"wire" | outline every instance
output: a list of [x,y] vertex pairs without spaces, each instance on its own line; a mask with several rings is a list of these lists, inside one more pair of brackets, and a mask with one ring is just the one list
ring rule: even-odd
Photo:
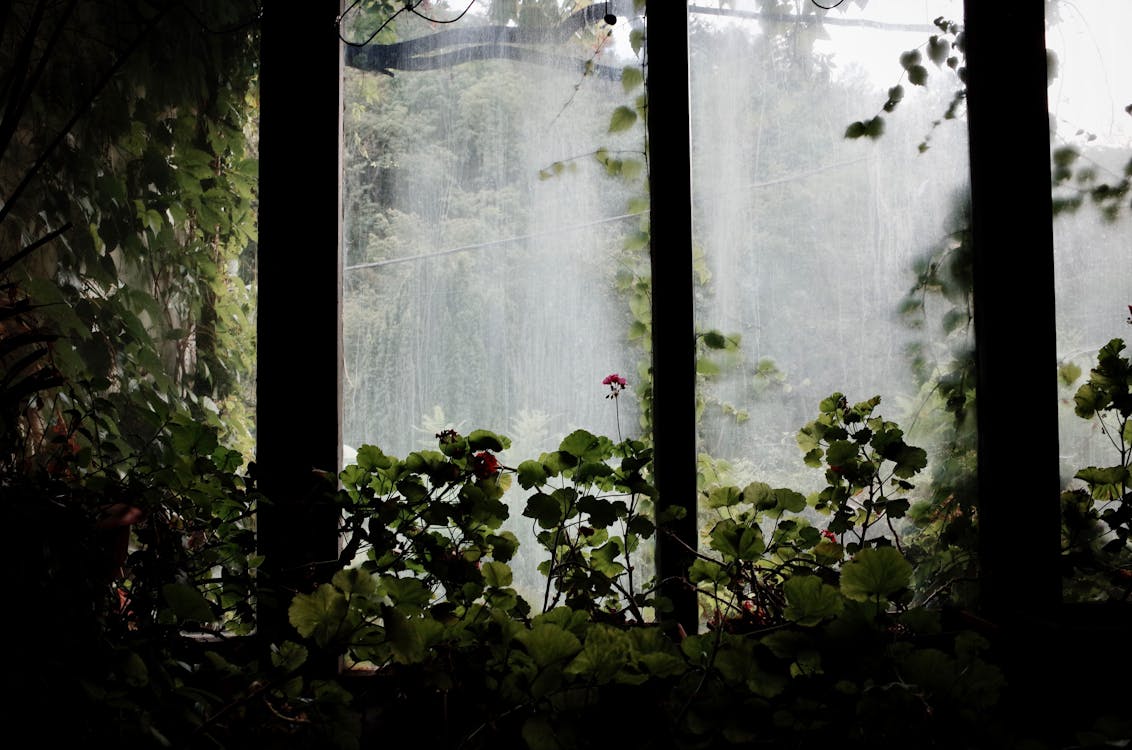
[[354,0],[336,19],[335,24],[338,31],[339,39],[345,44],[352,47],[364,47],[371,43],[388,25],[402,13],[408,12],[432,23],[443,24],[455,23],[464,17],[477,0],[470,0],[468,5],[456,17],[449,19],[435,19],[421,13],[416,9],[426,0],[418,0],[414,3],[410,0],[388,18],[371,34],[362,42],[355,42],[347,39],[341,34],[342,23],[345,17],[360,4],[361,0]]
[[826,6],[821,4],[815,0],[810,0],[814,5],[820,8],[827,10],[831,10],[841,5],[845,0],[839,0],[831,6]]

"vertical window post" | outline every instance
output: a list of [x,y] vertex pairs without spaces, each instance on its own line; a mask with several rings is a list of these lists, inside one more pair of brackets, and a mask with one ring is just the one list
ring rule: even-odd
[[264,560],[258,603],[259,633],[267,644],[295,637],[286,613],[292,593],[307,589],[326,571],[317,564],[334,562],[338,556],[337,518],[332,508],[311,502],[337,471],[340,447],[338,363],[339,359],[339,223],[338,191],[327,186],[339,185],[340,45],[334,27],[340,4],[335,0],[322,0],[313,4],[274,4],[263,10],[261,46],[260,192],[257,399],[257,472],[259,486],[270,502],[257,509],[257,531]]
[[980,570],[983,611],[999,619],[1051,612],[1060,602],[1058,447],[1053,247],[1044,10],[1042,2],[991,3],[968,0],[966,7],[967,58],[973,239],[975,249],[974,282],[978,385]]
[[672,619],[690,633],[695,632],[698,616],[696,593],[683,584],[696,544],[695,364],[692,273],[691,176],[688,47],[688,16],[686,3],[652,1],[647,6],[646,49],[648,98],[647,127],[650,157],[652,312],[654,463],[660,515],[676,507],[685,510],[684,518],[666,525],[667,531],[658,536],[657,561],[662,594],[673,601]]

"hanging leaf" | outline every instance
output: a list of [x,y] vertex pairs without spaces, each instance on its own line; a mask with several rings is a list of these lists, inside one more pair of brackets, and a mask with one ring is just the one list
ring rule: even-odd
[[644,79],[643,74],[640,68],[635,66],[627,66],[622,71],[621,82],[624,90],[627,94],[637,87],[643,84]]
[[608,131],[611,133],[623,131],[628,129],[637,121],[637,113],[632,109],[627,106],[622,105],[615,109],[612,115]]

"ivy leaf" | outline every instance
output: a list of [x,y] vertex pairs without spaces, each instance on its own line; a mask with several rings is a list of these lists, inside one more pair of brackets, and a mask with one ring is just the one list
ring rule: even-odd
[[615,109],[612,115],[608,131],[610,133],[620,132],[629,129],[637,121],[637,113],[628,106],[622,105]]
[[928,78],[928,71],[923,65],[915,65],[908,69],[908,81],[914,85],[921,86],[925,86]]
[[912,567],[894,547],[862,549],[852,560],[843,566],[841,573],[841,592],[848,598],[860,601],[865,601],[879,597],[886,597],[899,590],[908,586],[912,573]]

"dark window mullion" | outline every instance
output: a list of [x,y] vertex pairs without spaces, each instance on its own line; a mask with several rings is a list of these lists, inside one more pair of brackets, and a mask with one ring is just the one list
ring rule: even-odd
[[257,533],[265,563],[261,570],[258,613],[259,633],[265,645],[295,638],[286,613],[293,591],[309,589],[315,581],[329,576],[338,554],[337,517],[331,506],[313,502],[324,481],[317,472],[337,473],[340,445],[339,414],[339,271],[337,234],[340,226],[337,191],[326,187],[339,184],[339,117],[327,114],[341,111],[339,92],[341,49],[333,28],[339,9],[338,0],[322,0],[315,4],[275,4],[264,10],[261,29],[258,347],[257,378],[257,474],[260,488],[271,501],[257,509]]
[[653,379],[653,414],[655,458],[655,479],[659,494],[658,512],[679,506],[685,510],[684,518],[666,526],[657,543],[658,573],[662,581],[661,592],[674,602],[673,620],[691,634],[699,621],[696,594],[683,583],[696,541],[695,367],[692,268],[690,116],[688,80],[688,17],[686,3],[652,1],[647,7],[646,48],[656,52],[647,54],[648,106],[647,124],[650,159]]
[[1047,616],[1060,602],[1058,445],[1053,252],[1044,9],[1040,2],[996,3],[967,0],[965,25],[968,83],[967,100],[970,146],[978,387],[980,564],[983,611],[997,618],[1010,619],[1037,613]]

